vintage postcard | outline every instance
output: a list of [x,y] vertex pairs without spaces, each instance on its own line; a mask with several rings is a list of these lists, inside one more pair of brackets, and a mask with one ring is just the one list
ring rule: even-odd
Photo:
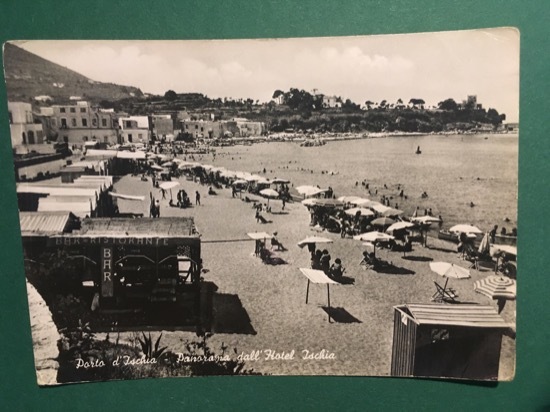
[[519,32],[512,28],[379,36],[213,41],[10,41],[3,46],[11,138],[38,385],[141,378],[218,375],[336,375],[424,377],[484,380],[512,380],[515,369],[519,76]]

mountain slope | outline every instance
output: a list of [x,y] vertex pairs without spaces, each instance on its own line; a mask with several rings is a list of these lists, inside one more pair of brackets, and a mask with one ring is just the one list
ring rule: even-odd
[[8,100],[13,101],[28,101],[35,96],[46,95],[53,97],[57,101],[65,101],[71,96],[79,96],[83,99],[97,102],[101,100],[116,100],[124,98],[142,96],[142,92],[138,88],[94,81],[76,72],[42,58],[10,43],[5,43],[3,56]]

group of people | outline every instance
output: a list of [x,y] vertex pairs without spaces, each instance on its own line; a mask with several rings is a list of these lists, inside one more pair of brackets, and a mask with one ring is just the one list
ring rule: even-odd
[[341,258],[336,258],[333,264],[330,263],[331,257],[327,249],[325,249],[322,251],[319,249],[315,250],[315,246],[313,244],[313,248],[310,248],[311,258],[311,268],[314,269],[323,271],[328,277],[338,282],[342,281],[343,274],[346,269],[342,266]]

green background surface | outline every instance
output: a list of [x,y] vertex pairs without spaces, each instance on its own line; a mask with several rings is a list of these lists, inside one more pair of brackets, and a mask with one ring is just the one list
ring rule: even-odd
[[548,126],[549,100],[550,1],[440,1],[434,0],[394,1],[222,1],[110,1],[0,0],[0,41],[27,39],[195,39],[327,36],[420,32],[513,26],[521,31],[521,73],[519,203],[519,293],[517,329],[517,372],[514,382],[488,384],[385,378],[333,377],[246,377],[180,378],[69,385],[53,388],[40,388],[36,385],[22,259],[3,72],[0,81],[0,234],[0,409],[5,410],[173,410],[196,409],[252,410],[265,409],[314,410],[510,410],[537,411],[550,410],[550,315],[548,293],[548,192],[550,130]]

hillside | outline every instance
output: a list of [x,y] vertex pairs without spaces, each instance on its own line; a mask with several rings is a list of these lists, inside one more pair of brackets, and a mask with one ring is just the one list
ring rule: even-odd
[[117,100],[126,98],[142,96],[142,92],[137,88],[129,86],[124,86],[108,83],[96,82],[76,72],[42,58],[10,43],[5,43],[4,48],[4,72],[6,80],[8,99],[12,101],[28,101],[35,96],[46,95],[53,97],[55,101],[65,101],[71,96],[80,96],[84,99],[96,102],[102,100]]

